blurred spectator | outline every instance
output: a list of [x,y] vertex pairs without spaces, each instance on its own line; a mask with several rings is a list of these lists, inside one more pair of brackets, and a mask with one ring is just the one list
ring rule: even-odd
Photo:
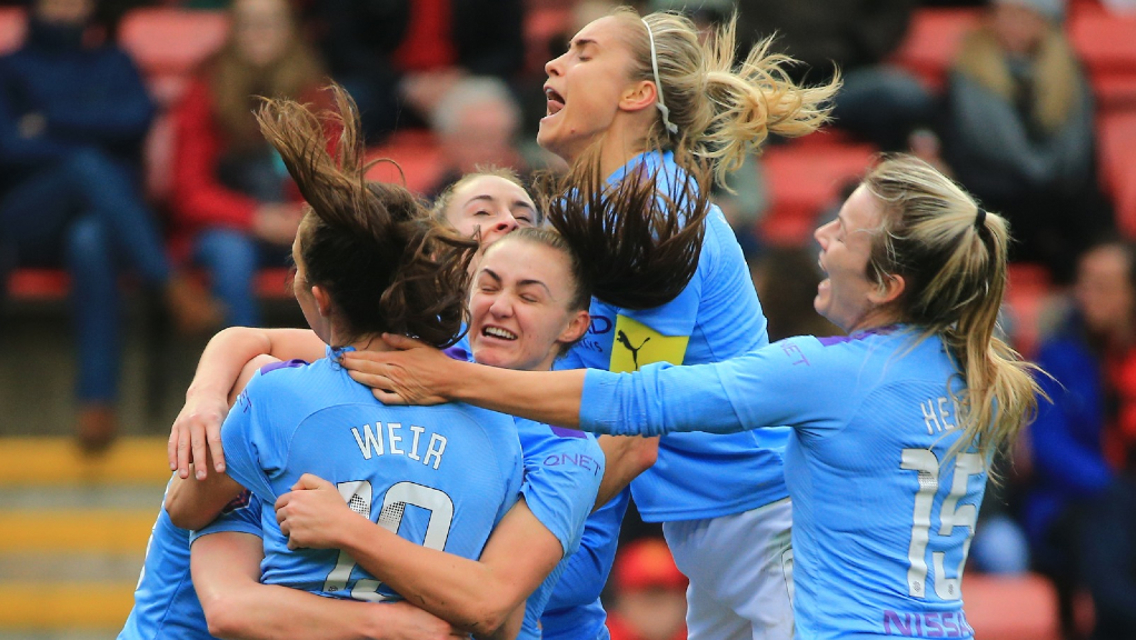
[[986,207],[1008,217],[1019,240],[1015,260],[1040,261],[1050,268],[1058,282],[1068,282],[1075,258],[1091,238],[1110,227],[1110,215],[1094,179],[1092,106],[1087,81],[1061,29],[1063,0],[995,0],[983,25],[965,37],[949,79],[943,136],[944,154],[960,182],[983,201]]
[[768,323],[769,341],[773,342],[797,335],[833,336],[842,333],[839,329],[817,313],[813,305],[821,278],[815,250],[798,247],[771,247],[763,252],[752,265],[751,272]]
[[[747,48],[763,38],[774,36],[773,50],[788,54],[802,63],[786,70],[798,81],[816,84],[826,81],[839,69],[845,84],[835,100],[834,124],[863,137],[885,150],[907,150],[909,134],[932,121],[934,109],[934,98],[909,72],[883,62],[901,43],[906,33],[912,12],[919,3],[915,0],[800,0],[778,3],[761,0],[739,0],[736,5],[739,16],[738,32],[741,45]],[[697,13],[715,13],[726,18],[736,9],[730,1],[653,0],[652,6],[660,8],[694,7]]]
[[1128,15],[1136,13],[1136,0],[1101,0],[1101,4],[1108,10],[1120,14]]
[[988,480],[985,495],[979,511],[977,523],[968,558],[968,565],[983,573],[1008,576],[1025,574],[1030,568],[1030,552],[1029,541],[1017,517],[1017,508],[1020,504],[1019,494],[1023,486],[1022,468],[1010,463],[1010,457],[999,453],[992,464],[994,480]]
[[232,27],[229,40],[215,58],[206,63],[175,112],[175,154],[170,203],[176,227],[175,250],[208,269],[214,293],[225,305],[228,325],[260,326],[253,278],[260,266],[284,266],[302,214],[300,200],[280,159],[261,136],[253,114],[259,96],[315,100],[324,77],[323,70],[312,49],[298,37],[287,0],[236,0],[231,7]]
[[675,565],[666,543],[658,538],[641,538],[619,549],[613,572],[614,596],[612,606],[608,607],[608,627],[612,640],[686,640],[685,616],[686,610],[685,592],[688,581]]
[[432,128],[441,145],[446,168],[439,182],[431,191],[432,197],[462,177],[488,167],[509,168],[523,177],[528,171],[528,165],[515,145],[521,125],[521,111],[505,82],[494,77],[466,77],[455,83],[433,113]]
[[91,450],[104,448],[116,433],[113,406],[116,398],[119,360],[118,327],[118,262],[129,265],[147,285],[162,290],[178,324],[185,330],[202,330],[217,321],[218,312],[204,293],[173,273],[150,212],[143,203],[138,182],[140,148],[154,111],[137,70],[125,53],[114,46],[85,44],[86,26],[94,8],[94,0],[37,0],[32,6],[24,47],[0,60],[0,224],[0,236],[17,250],[21,263],[62,261],[72,273],[72,298],[79,357],[78,394],[80,443]]
[[1128,474],[1115,481],[1103,497],[1093,503],[1086,518],[1082,543],[1082,576],[1092,596],[1096,621],[1091,640],[1130,640],[1136,633],[1136,476]]
[[507,80],[522,67],[524,59],[523,24],[523,0],[325,0],[317,5],[328,27],[323,47],[333,75],[357,100],[368,139],[374,141],[398,127],[425,125],[443,97],[461,77],[469,74],[494,76]]
[[1136,385],[1123,379],[1122,375],[1136,366],[1136,247],[1118,240],[1096,245],[1079,259],[1071,313],[1059,334],[1042,344],[1037,363],[1053,377],[1038,380],[1053,402],[1040,402],[1037,419],[1030,428],[1033,463],[1031,486],[1025,505],[1025,523],[1037,569],[1053,578],[1063,606],[1062,617],[1067,630],[1072,630],[1072,599],[1075,589],[1077,525],[1084,520],[1084,505],[1100,496],[1113,479],[1113,470],[1106,459],[1103,441],[1109,432],[1122,432],[1136,415]]

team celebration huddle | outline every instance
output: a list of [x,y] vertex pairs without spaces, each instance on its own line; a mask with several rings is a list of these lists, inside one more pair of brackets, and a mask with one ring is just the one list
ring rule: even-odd
[[685,16],[619,9],[576,32],[566,52],[545,64],[547,111],[536,142],[568,163],[568,171],[540,176],[530,185],[495,167],[462,177],[428,206],[400,184],[368,182],[357,110],[347,90],[330,86],[332,108],[265,98],[256,115],[262,134],[280,156],[307,204],[292,247],[294,294],[310,329],[226,328],[207,345],[169,440],[171,479],[122,638],[528,638],[599,640],[610,637],[600,601],[629,499],[647,522],[660,522],[675,563],[687,579],[687,637],[696,640],[974,637],[963,607],[963,573],[994,454],[1013,439],[1036,408],[1038,371],[996,336],[996,323],[1007,280],[1008,225],[935,168],[909,155],[879,157],[831,221],[815,230],[821,272],[814,309],[848,335],[837,339],[801,336],[773,343],[742,250],[710,190],[772,136],[804,137],[824,125],[840,81],[800,86],[784,70],[794,61],[761,45],[736,57],[733,21],[706,40]]

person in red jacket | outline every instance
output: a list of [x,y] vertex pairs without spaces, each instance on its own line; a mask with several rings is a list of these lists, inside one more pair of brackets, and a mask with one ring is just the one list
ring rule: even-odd
[[175,113],[175,158],[172,182],[171,205],[175,226],[174,250],[208,270],[215,295],[226,307],[227,325],[260,326],[252,279],[259,267],[275,263],[283,266],[302,215],[299,198],[281,161],[259,134],[252,112],[259,96],[301,99],[316,98],[325,73],[316,55],[297,33],[296,23],[286,0],[236,0],[231,7],[232,27],[229,38],[220,52],[203,66]]
[[608,628],[612,640],[683,640],[688,636],[685,622],[686,604],[685,593],[688,583],[687,579],[677,568],[666,543],[658,538],[642,538],[620,549],[613,570],[614,602],[608,613]]

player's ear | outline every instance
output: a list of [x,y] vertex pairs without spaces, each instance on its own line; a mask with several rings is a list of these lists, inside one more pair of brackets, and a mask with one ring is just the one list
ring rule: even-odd
[[325,318],[330,316],[332,305],[331,297],[324,288],[318,285],[313,285],[311,288],[312,295],[317,304],[317,308],[321,316]]
[[590,316],[587,310],[578,310],[570,320],[568,324],[558,337],[558,342],[569,344],[574,342],[582,337],[590,325]]

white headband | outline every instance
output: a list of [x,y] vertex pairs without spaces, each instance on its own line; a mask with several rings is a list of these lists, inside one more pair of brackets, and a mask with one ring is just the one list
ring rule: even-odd
[[661,113],[666,130],[673,134],[677,134],[678,130],[677,126],[669,120],[669,108],[664,104],[663,92],[658,67],[657,52],[652,30],[646,19],[641,19],[647,30],[650,43],[652,68],[656,85],[657,95],[657,100],[656,105]]

